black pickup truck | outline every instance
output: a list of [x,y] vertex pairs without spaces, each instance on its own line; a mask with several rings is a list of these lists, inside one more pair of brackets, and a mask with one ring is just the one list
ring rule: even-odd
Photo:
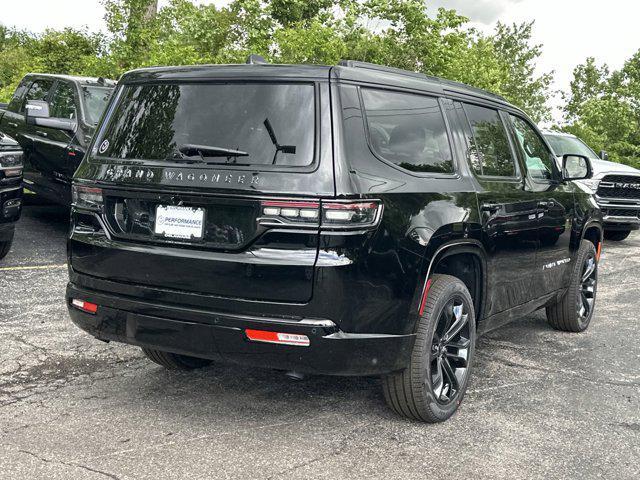
[[0,132],[0,259],[4,258],[8,253],[11,247],[13,241],[15,225],[19,218],[21,213],[22,201],[22,174],[23,170],[22,157],[22,152],[17,142],[9,136],[5,135]]
[[0,131],[16,140],[23,149],[25,162],[24,183],[29,190],[50,201],[63,204],[70,204],[71,177],[79,164],[94,133],[95,127],[103,112],[115,85],[114,81],[105,79],[43,74],[27,74],[17,88],[11,100],[6,106],[0,105]]

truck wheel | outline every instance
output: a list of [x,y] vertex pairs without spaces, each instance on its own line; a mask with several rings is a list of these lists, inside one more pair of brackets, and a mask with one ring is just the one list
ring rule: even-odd
[[629,237],[631,230],[609,231],[605,230],[604,234],[604,238],[607,240],[614,241],[622,241]]
[[211,360],[194,357],[172,353],[143,347],[142,350],[147,357],[152,361],[170,370],[191,370],[204,367],[211,364]]
[[3,259],[9,252],[11,248],[13,240],[13,236],[10,240],[2,242],[0,242],[0,259]]
[[570,286],[560,301],[546,309],[546,313],[549,324],[556,329],[569,332],[582,332],[588,327],[594,313],[597,285],[598,264],[595,246],[589,241],[584,240],[580,246],[571,277]]
[[475,348],[476,334],[474,309],[472,299],[464,283],[453,276],[436,274],[432,277],[424,311],[418,322],[416,337],[409,366],[405,370],[383,377],[382,382],[385,399],[388,405],[398,414],[412,419],[431,423],[442,422],[455,413],[463,398],[467,387]]

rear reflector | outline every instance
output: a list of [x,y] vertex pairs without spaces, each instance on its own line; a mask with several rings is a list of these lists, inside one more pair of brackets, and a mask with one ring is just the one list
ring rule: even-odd
[[93,303],[77,299],[73,299],[71,303],[74,307],[78,309],[87,313],[95,314],[97,312],[98,306],[98,305]]
[[249,340],[260,342],[281,344],[286,345],[309,346],[310,342],[309,338],[305,335],[285,333],[268,331],[247,329],[245,332]]
[[432,283],[432,279],[428,279],[425,284],[421,298],[421,301],[419,307],[419,315],[422,316],[425,310],[427,297]]

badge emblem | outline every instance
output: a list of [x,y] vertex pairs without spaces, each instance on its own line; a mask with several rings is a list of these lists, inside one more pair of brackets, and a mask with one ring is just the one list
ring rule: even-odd
[[108,140],[104,140],[101,144],[99,148],[99,153],[102,154],[106,152],[110,145]]

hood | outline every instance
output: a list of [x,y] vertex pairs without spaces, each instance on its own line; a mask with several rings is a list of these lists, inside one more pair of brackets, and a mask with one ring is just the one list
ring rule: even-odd
[[606,174],[631,174],[640,175],[640,170],[624,164],[598,159],[591,159],[593,170],[594,177],[603,176]]

